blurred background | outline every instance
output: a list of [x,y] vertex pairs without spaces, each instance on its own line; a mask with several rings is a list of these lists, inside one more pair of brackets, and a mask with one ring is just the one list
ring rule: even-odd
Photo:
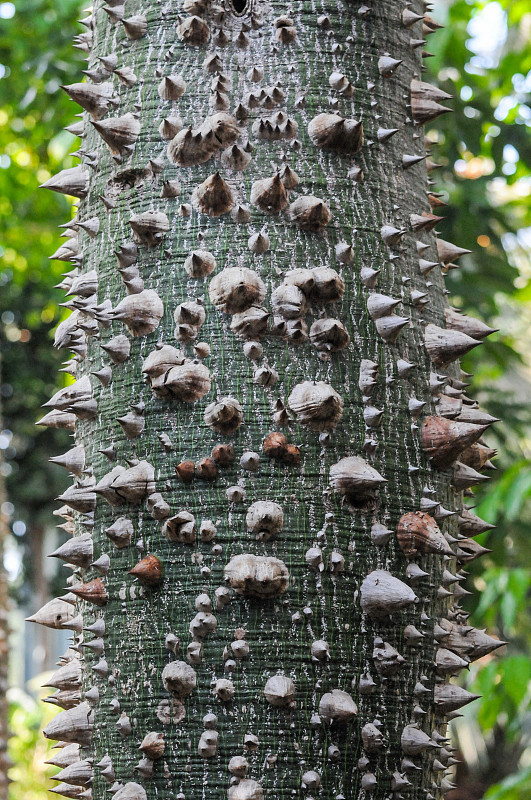
[[[498,528],[476,538],[493,552],[470,566],[469,588],[474,591],[464,602],[475,626],[510,642],[510,646],[473,664],[462,683],[485,698],[467,707],[462,718],[453,723],[452,735],[461,759],[449,800],[530,800],[531,794],[531,620],[529,614],[531,579],[531,351],[529,340],[531,317],[531,0],[434,0],[432,16],[446,26],[428,40],[427,76],[456,97],[454,114],[439,118],[427,135],[433,143],[431,158],[442,166],[430,176],[449,208],[442,209],[441,237],[473,251],[447,279],[454,305],[500,330],[466,358],[463,368],[474,374],[472,394],[488,412],[503,419],[486,437],[499,452],[489,484],[476,493],[477,513]],[[84,54],[72,48],[72,35],[83,30],[77,21],[84,5],[78,0],[22,0],[0,3],[0,331],[2,360],[0,364],[0,564],[0,683],[7,683],[11,734],[10,800],[45,800],[51,769],[46,767],[47,745],[39,734],[54,707],[36,702],[44,676],[67,646],[67,636],[22,621],[65,587],[66,569],[44,556],[64,541],[53,522],[54,499],[69,482],[48,459],[48,453],[62,453],[70,446],[67,432],[34,427],[42,405],[57,389],[63,356],[52,347],[54,328],[63,317],[63,292],[54,288],[69,265],[47,258],[62,244],[57,226],[71,218],[72,210],[64,196],[36,189],[53,174],[78,162],[71,154],[81,143],[63,128],[72,124],[75,107],[58,86],[79,80]],[[8,631],[10,655],[8,679],[5,675]],[[6,742],[0,729],[0,751]],[[0,684],[0,713],[4,691]]]

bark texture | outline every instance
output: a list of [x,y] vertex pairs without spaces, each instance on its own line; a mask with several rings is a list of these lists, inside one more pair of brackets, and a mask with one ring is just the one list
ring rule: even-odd
[[[468,662],[473,646],[463,645],[455,570],[476,554],[474,541],[461,551],[462,489],[477,481],[470,466],[452,466],[465,447],[481,458],[482,414],[465,400],[457,358],[480,341],[447,321],[443,274],[459,250],[436,240],[429,199],[422,123],[442,112],[441,95],[420,82],[423,21],[422,3],[384,2],[209,2],[103,5],[98,0],[78,47],[89,49],[89,83],[65,88],[84,107],[82,167],[49,187],[84,197],[70,230],[75,272],[65,278],[75,315],[59,336],[61,346],[74,351],[75,384],[50,401],[59,414],[75,414],[76,448],[58,461],[77,475],[74,489],[63,497],[69,541],[59,556],[77,566],[60,624],[83,633],[83,703],[57,717],[46,735],[84,745],[77,758],[92,758],[79,785],[63,775],[66,796],[181,799],[339,798],[437,795],[448,788],[443,774],[452,756],[443,746],[445,715],[472,698],[463,694],[452,703],[445,680]],[[454,649],[440,643],[453,634]]]

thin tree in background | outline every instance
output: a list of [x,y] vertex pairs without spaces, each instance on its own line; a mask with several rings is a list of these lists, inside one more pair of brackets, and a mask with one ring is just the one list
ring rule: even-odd
[[474,697],[449,679],[501,643],[470,627],[460,607],[464,565],[486,551],[472,538],[489,527],[462,503],[493,454],[480,438],[494,420],[469,399],[458,360],[492,331],[485,324],[453,311],[446,303],[444,276],[467,251],[436,236],[440,199],[431,189],[422,126],[448,110],[449,96],[421,80],[424,39],[438,27],[420,2],[338,3],[185,0],[179,5],[144,6],[96,3],[75,45],[88,54],[87,81],[63,87],[85,112],[68,130],[82,137],[81,164],[48,180],[44,186],[82,200],[56,257],[72,264],[63,281],[72,315],[57,328],[56,345],[74,354],[67,366],[75,380],[53,396],[41,424],[75,430],[75,446],[54,460],[74,475],[74,484],[60,497],[67,541],[53,554],[73,567],[68,593],[37,612],[31,620],[73,632],[76,647],[66,653],[50,683],[63,710],[44,731],[63,745],[52,761],[61,768],[57,793],[69,797],[258,800],[272,798],[435,797],[452,787],[445,772],[454,762],[445,734],[446,721]]
[[[8,795],[9,783],[7,772],[10,762],[7,748],[9,733],[9,712],[7,696],[9,663],[9,601],[7,576],[4,564],[5,548],[8,532],[8,522],[7,515],[4,511],[5,496],[3,475],[0,470],[0,800],[7,800]],[[0,469],[3,464],[3,458],[0,450]],[[2,419],[0,406],[0,421]],[[1,373],[1,360],[0,362],[0,375]]]

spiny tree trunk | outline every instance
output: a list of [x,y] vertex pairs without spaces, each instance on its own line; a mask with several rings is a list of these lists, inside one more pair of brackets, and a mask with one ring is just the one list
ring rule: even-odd
[[48,180],[47,187],[83,198],[61,256],[76,266],[64,281],[74,313],[58,332],[57,344],[74,352],[75,383],[53,396],[45,423],[75,427],[76,447],[56,460],[75,475],[75,485],[62,497],[69,541],[56,553],[75,569],[67,597],[37,614],[34,620],[73,630],[81,655],[70,650],[52,683],[65,710],[47,727],[46,736],[69,743],[54,760],[64,768],[58,793],[86,797],[258,800],[264,798],[431,797],[448,790],[445,721],[473,696],[447,682],[464,665],[500,644],[468,628],[459,606],[461,567],[483,550],[469,537],[488,527],[464,509],[461,491],[484,479],[479,470],[490,454],[479,438],[491,420],[467,400],[457,359],[489,333],[485,325],[448,311],[443,276],[464,251],[436,237],[429,200],[423,125],[444,111],[444,94],[421,82],[423,37],[436,28],[420,2],[236,2],[143,6],[128,0],[126,6],[97,4],[76,44],[88,52],[88,82],[64,88],[86,111],[71,130],[83,135],[82,165]]

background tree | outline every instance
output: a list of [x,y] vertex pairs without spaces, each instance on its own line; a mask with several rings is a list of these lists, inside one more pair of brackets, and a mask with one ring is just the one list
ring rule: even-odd
[[9,763],[7,748],[9,734],[8,729],[8,719],[9,713],[7,697],[9,660],[8,656],[9,616],[9,606],[7,578],[4,562],[5,544],[8,533],[8,526],[6,516],[1,507],[6,501],[6,497],[2,477],[0,477],[0,796],[1,800],[6,800],[8,791],[8,778],[7,774]]

